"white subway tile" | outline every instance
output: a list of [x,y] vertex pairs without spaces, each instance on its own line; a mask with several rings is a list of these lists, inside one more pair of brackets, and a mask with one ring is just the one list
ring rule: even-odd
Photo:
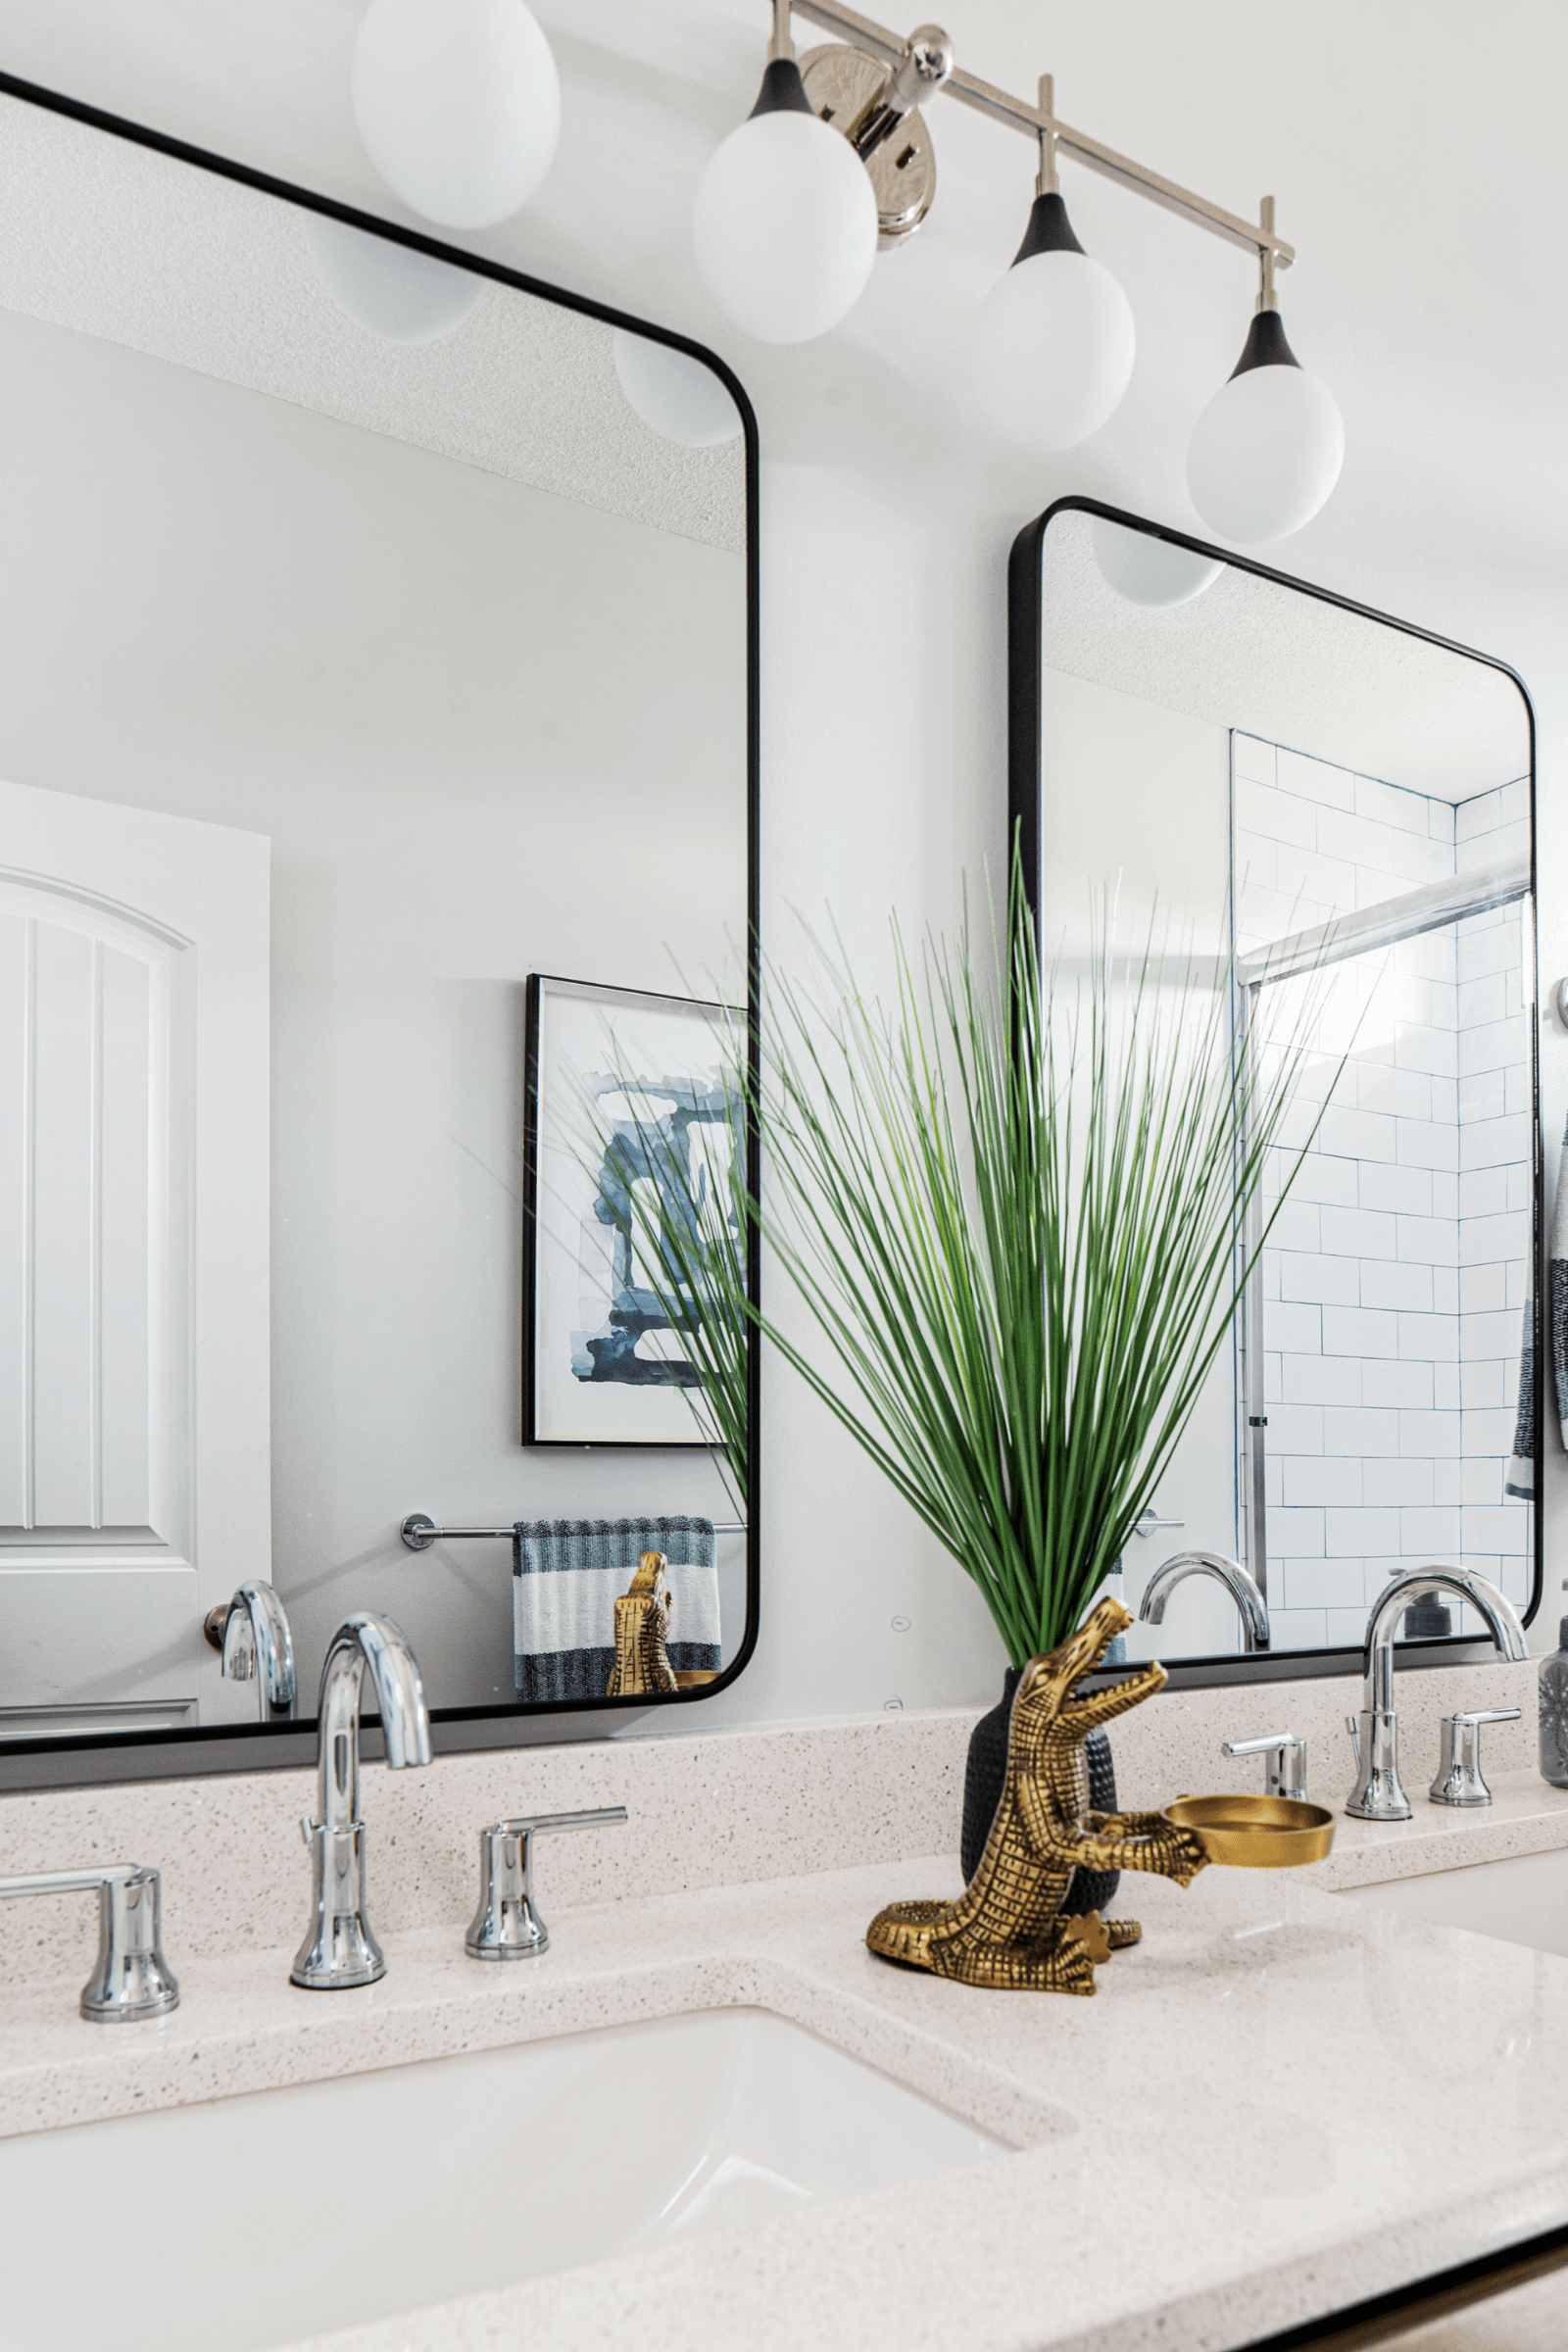
[[[1376,870],[1383,878],[1383,893],[1388,896],[1388,878],[1395,870],[1395,832],[1390,824],[1348,811],[1325,808],[1319,809],[1316,847],[1324,855]],[[1430,841],[1422,840],[1421,849],[1431,849]]]
[[1532,1211],[1534,1199],[1534,1177],[1533,1162],[1508,1167],[1506,1207],[1511,1211]]
[[1283,1504],[1291,1506],[1311,1505],[1360,1506],[1362,1499],[1362,1464],[1359,1457],[1337,1457],[1290,1456],[1283,1461]]
[[1356,1107],[1365,1111],[1423,1121],[1433,1120],[1433,1079],[1429,1074],[1364,1060],[1357,1065]]
[[1457,1219],[1460,1212],[1457,1171],[1449,1170],[1432,1172],[1432,1198],[1431,1212],[1432,1216]]
[[[1429,1409],[1438,1402],[1435,1393],[1436,1376],[1444,1368],[1425,1359],[1401,1359],[1397,1361],[1380,1360],[1376,1367],[1376,1377],[1364,1380],[1363,1387],[1368,1402],[1381,1408]],[[1457,1406],[1456,1394],[1452,1403]]]
[[[1429,1457],[1370,1457],[1363,1464],[1362,1498],[1367,1506],[1430,1506],[1437,1500],[1434,1492],[1434,1463]],[[1445,1463],[1442,1467],[1446,1470],[1458,1467]]]
[[1498,791],[1494,789],[1457,804],[1455,810],[1455,845],[1470,842],[1479,835],[1489,832],[1501,822],[1501,805]]
[[1462,1319],[1461,1358],[1469,1364],[1492,1358],[1511,1363],[1519,1356],[1522,1335],[1522,1318],[1516,1310],[1501,1309],[1472,1312]]
[[1457,1410],[1462,1405],[1458,1362],[1438,1362],[1433,1364],[1433,1405],[1439,1410]]
[[1446,1508],[1406,1508],[1400,1512],[1400,1547],[1405,1555],[1456,1557],[1462,1547],[1461,1513],[1457,1506]]
[[[1322,1407],[1280,1404],[1270,1411],[1267,1438],[1269,1458],[1297,1454],[1317,1455],[1324,1451],[1324,1411]],[[1359,1446],[1344,1446],[1342,1450],[1359,1450]]]
[[1430,1268],[1432,1284],[1431,1307],[1434,1312],[1453,1314],[1460,1312],[1459,1270],[1453,1267]]
[[1332,1648],[1356,1648],[1361,1646],[1364,1641],[1367,1612],[1364,1604],[1353,1609],[1328,1609],[1325,1613],[1324,1646]]
[[1459,1223],[1459,1263],[1464,1264],[1482,1263],[1499,1257],[1526,1256],[1530,1248],[1530,1215],[1526,1209],[1500,1215],[1465,1217]]
[[1318,854],[1281,843],[1277,857],[1278,887],[1282,892],[1293,893],[1330,907],[1335,914],[1352,910],[1356,905],[1354,865],[1345,860],[1327,858]]
[[1237,829],[1268,840],[1272,844],[1283,842],[1307,850],[1317,849],[1317,811],[1313,804],[1298,796],[1239,775],[1235,782],[1234,822]]
[[1268,1247],[1273,1250],[1318,1253],[1321,1244],[1321,1211],[1317,1203],[1287,1198],[1274,1216],[1268,1233]]
[[1453,1460],[1436,1459],[1429,1464],[1432,1480],[1432,1502],[1442,1505],[1458,1505],[1462,1503],[1464,1464]]
[[1288,1403],[1357,1405],[1361,1402],[1361,1365],[1359,1359],[1343,1359],[1291,1353],[1281,1356],[1282,1397]]
[[1429,825],[1431,838],[1452,844],[1454,839],[1454,806],[1433,798],[1428,800]]
[[1488,1454],[1483,1456],[1466,1456],[1460,1464],[1462,1500],[1466,1507],[1477,1505],[1492,1507],[1497,1504],[1502,1492],[1503,1466],[1497,1456]]
[[1458,1285],[1461,1310],[1466,1318],[1500,1311],[1506,1304],[1506,1266],[1499,1261],[1487,1264],[1464,1267],[1458,1274]]
[[1506,1112],[1532,1115],[1534,1104],[1531,1072],[1526,1064],[1510,1064],[1504,1073],[1505,1101]]
[[1488,1357],[1483,1359],[1462,1361],[1460,1367],[1460,1396],[1462,1409],[1468,1414],[1491,1408],[1506,1408],[1517,1402],[1518,1363],[1497,1358]]
[[1528,1163],[1531,1159],[1533,1140],[1533,1121],[1527,1114],[1515,1114],[1467,1122],[1462,1131],[1460,1169]]
[[1232,850],[1232,862],[1237,899],[1245,905],[1254,887],[1273,891],[1277,887],[1277,853],[1275,843],[1249,829],[1235,833]]
[[[1320,1559],[1313,1561],[1292,1561],[1286,1580],[1287,1597],[1294,1602],[1298,1596],[1303,1606],[1309,1603],[1331,1607],[1354,1607],[1359,1597],[1362,1571],[1359,1560]],[[1361,1613],[1364,1626],[1364,1608]]]
[[1491,1453],[1502,1461],[1510,1456],[1516,1420],[1516,1405],[1512,1400],[1505,1407],[1478,1410],[1464,1415],[1466,1445],[1473,1453]]
[[[1283,1300],[1355,1306],[1359,1300],[1359,1268],[1354,1258],[1332,1257],[1296,1251],[1279,1251],[1278,1258],[1281,1297]],[[1269,1319],[1269,1332],[1272,1340],[1274,1325],[1272,1315]]]
[[1457,1080],[1434,1077],[1429,1082],[1432,1089],[1432,1104],[1431,1115],[1434,1120],[1454,1127],[1459,1124]]
[[1353,1210],[1325,1205],[1318,1211],[1321,1248],[1325,1254],[1360,1257],[1393,1258],[1397,1252],[1399,1223],[1403,1221],[1388,1214],[1359,1208]]
[[1523,828],[1527,833],[1530,815],[1530,783],[1528,777],[1522,776],[1501,787],[1499,793],[1499,821],[1502,826]]
[[1459,1079],[1457,1086],[1457,1108],[1459,1117],[1465,1121],[1494,1119],[1504,1114],[1506,1107],[1507,1073],[1500,1069],[1469,1073]]
[[1270,785],[1274,783],[1276,771],[1276,748],[1273,743],[1239,730],[1233,730],[1231,738],[1231,760],[1233,777],[1245,777]]
[[1296,1154],[1282,1149],[1269,1154],[1279,1182],[1294,1168],[1296,1172],[1289,1191],[1293,1200],[1348,1206],[1357,1205],[1358,1161],[1312,1150],[1297,1164]]
[[1270,1554],[1281,1559],[1322,1557],[1324,1553],[1324,1511],[1320,1508],[1282,1508],[1271,1514],[1267,1534]]
[[1320,806],[1353,810],[1355,778],[1352,772],[1281,746],[1277,749],[1276,775],[1280,790],[1297,792]]
[[1505,1067],[1528,1058],[1529,1044],[1526,1020],[1522,1012],[1512,1012],[1499,1019],[1460,1030],[1458,1041],[1458,1072],[1467,1074],[1494,1067]]
[[1456,978],[1461,985],[1517,967],[1519,958],[1518,935],[1499,923],[1479,929],[1467,923],[1460,925],[1456,949]]
[[1458,1226],[1454,1220],[1446,1218],[1423,1218],[1400,1216],[1397,1220],[1397,1253],[1401,1259],[1439,1264],[1455,1264],[1458,1259]]
[[1399,1309],[1415,1312],[1431,1312],[1434,1308],[1434,1270],[1425,1264],[1368,1259],[1363,1261],[1360,1270],[1360,1304],[1365,1308]]
[[[1396,1453],[1400,1445],[1398,1410],[1368,1407],[1358,1408],[1325,1408],[1322,1414],[1323,1448],[1333,1454],[1368,1456]],[[1270,1438],[1274,1433],[1271,1419]]]
[[1358,1556],[1371,1552],[1386,1552],[1400,1548],[1400,1523],[1402,1514],[1396,1510],[1348,1509],[1328,1508],[1325,1512],[1325,1553],[1330,1558]]
[[1459,1317],[1431,1314],[1401,1313],[1398,1317],[1398,1352],[1401,1358],[1434,1362],[1453,1362],[1458,1360],[1460,1322]]
[[1437,1027],[1430,1019],[1400,1021],[1396,1038],[1396,1055],[1398,1066],[1446,1077],[1457,1077],[1459,1069],[1459,1043],[1452,1020]]
[[1457,1129],[1453,1126],[1412,1117],[1400,1117],[1396,1122],[1396,1157],[1400,1164],[1451,1171],[1458,1166],[1459,1138]]
[[1427,1170],[1371,1162],[1355,1162],[1358,1172],[1358,1204],[1363,1210],[1404,1213],[1424,1217],[1434,1214],[1432,1173]]
[[1271,1642],[1275,1651],[1297,1651],[1323,1648],[1326,1641],[1326,1614],[1322,1609],[1309,1607],[1292,1608],[1271,1606]]
[[1263,1361],[1264,1365],[1264,1393],[1266,1405],[1271,1405],[1283,1396],[1283,1381],[1282,1360],[1279,1352],[1265,1350]]
[[[1330,1305],[1322,1308],[1322,1349],[1329,1356],[1358,1356],[1371,1359],[1391,1357],[1417,1352],[1400,1347],[1401,1316],[1354,1307]],[[1375,1381],[1377,1367],[1369,1363],[1362,1393],[1367,1394]]]
[[[1322,1309],[1318,1304],[1285,1302],[1275,1304],[1266,1315],[1267,1339],[1270,1346],[1288,1351],[1318,1354],[1323,1349]],[[1318,1261],[1336,1264],[1343,1261]]]
[[1405,1453],[1458,1458],[1461,1452],[1461,1415],[1457,1410],[1449,1412],[1408,1410],[1400,1413],[1400,1448]]
[[1492,1509],[1472,1507],[1465,1511],[1466,1544],[1500,1553],[1516,1551],[1527,1517],[1527,1506],[1518,1500],[1511,1503],[1499,1503]]
[[1471,1030],[1502,1019],[1507,1009],[1504,995],[1504,975],[1500,966],[1479,977],[1461,977],[1457,992],[1460,1029]]
[[1462,1220],[1501,1215],[1508,1207],[1506,1170],[1498,1164],[1479,1168],[1468,1168],[1461,1173],[1458,1196],[1458,1213]]
[[1529,1261],[1522,1259],[1514,1259],[1506,1262],[1506,1302],[1509,1307],[1521,1312],[1531,1293]]

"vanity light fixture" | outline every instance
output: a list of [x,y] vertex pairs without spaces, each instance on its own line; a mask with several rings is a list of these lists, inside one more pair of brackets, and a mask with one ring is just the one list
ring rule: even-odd
[[[1091,537],[1097,564],[1107,585],[1125,600],[1146,609],[1168,610],[1197,600],[1225,569],[1222,564],[1146,532],[1130,530],[1104,516],[1095,517]],[[1141,1526],[1135,1533],[1152,1532]]]
[[[942,28],[924,24],[908,40],[835,0],[772,0],[773,29],[761,90],[751,118],[717,149],[699,185],[693,226],[699,269],[735,323],[765,341],[802,342],[827,331],[849,313],[870,274],[872,249],[892,250],[921,224],[935,196],[936,161],[917,101],[940,90],[1035,142],[1040,157],[1034,205],[1014,263],[982,305],[973,355],[977,396],[995,429],[1025,447],[1055,453],[1089,438],[1115,411],[1131,374],[1136,340],[1130,309],[1116,280],[1081,249],[1059,193],[1056,159],[1063,154],[1258,258],[1261,278],[1252,326],[1236,371],[1199,417],[1188,463],[1189,489],[1203,519],[1223,536],[1251,545],[1299,529],[1332,493],[1344,455],[1344,428],[1330,393],[1295,360],[1278,315],[1274,274],[1295,261],[1295,249],[1277,235],[1271,196],[1252,224],[1060,122],[1049,74],[1032,105],[959,69]],[[791,25],[795,15],[840,37],[796,61]],[[842,136],[837,151],[808,130],[808,119]]]
[[371,0],[356,39],[352,70],[352,102],[361,136],[378,174],[416,213],[444,226],[472,229],[509,220],[533,195],[551,168],[560,136],[561,105],[558,72],[547,38],[524,0]]
[[689,447],[708,447],[730,441],[742,433],[742,418],[723,383],[711,369],[681,351],[626,329],[616,327],[612,341],[616,376],[625,399],[646,425],[665,439]]
[[484,280],[438,259],[409,249],[322,215],[307,214],[303,232],[316,271],[327,293],[356,323],[386,340],[410,343],[431,341],[450,333],[471,314],[484,290]]

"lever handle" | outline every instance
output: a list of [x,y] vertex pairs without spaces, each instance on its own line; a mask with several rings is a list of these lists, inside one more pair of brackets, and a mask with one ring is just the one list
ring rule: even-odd
[[469,1957],[482,1960],[507,1960],[539,1956],[548,1946],[548,1931],[532,1900],[530,1879],[533,1836],[623,1823],[629,1818],[624,1805],[501,1820],[479,1831],[481,1874],[479,1908],[467,1932],[464,1948]]
[[1519,1720],[1521,1709],[1513,1708],[1459,1711],[1441,1720],[1440,1767],[1428,1792],[1433,1802],[1452,1806],[1482,1806],[1492,1803],[1491,1791],[1481,1771],[1481,1728],[1484,1724]]
[[1455,1715],[1454,1722],[1468,1726],[1477,1726],[1490,1723],[1520,1720],[1521,1710],[1517,1706],[1512,1708],[1464,1711]]
[[180,1988],[161,1950],[161,1877],[158,1871],[135,1863],[0,1878],[0,1897],[97,1890],[100,1898],[99,1948],[93,1972],[79,1998],[80,2015],[89,2022],[110,2023],[135,2021],[164,2014],[178,2006]]
[[1265,1782],[1266,1793],[1292,1799],[1304,1799],[1306,1792],[1306,1741],[1294,1734],[1283,1732],[1241,1740],[1223,1742],[1222,1752],[1233,1757],[1266,1753],[1270,1759]]

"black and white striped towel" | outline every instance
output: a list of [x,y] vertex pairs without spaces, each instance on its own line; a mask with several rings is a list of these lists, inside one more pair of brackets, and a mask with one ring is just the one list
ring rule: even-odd
[[627,1587],[644,1550],[662,1550],[669,1561],[667,1581],[673,1602],[668,1652],[673,1671],[717,1670],[721,1663],[718,1592],[714,1533],[710,1519],[675,1516],[610,1520],[541,1520],[516,1523],[514,1534],[514,1687],[519,1699],[602,1699],[613,1662],[613,1603]]

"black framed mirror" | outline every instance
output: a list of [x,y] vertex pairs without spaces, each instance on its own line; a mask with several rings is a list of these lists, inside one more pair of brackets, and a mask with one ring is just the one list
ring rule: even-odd
[[[0,585],[0,1776],[38,1782],[306,1756],[324,1644],[352,1608],[386,1611],[410,1636],[442,1745],[503,1742],[569,1710],[697,1704],[742,1672],[757,1638],[756,1471],[737,1504],[692,1363],[626,1249],[606,1274],[604,1200],[555,1268],[552,1377],[625,1400],[566,1446],[523,1443],[523,1178],[529,977],[568,971],[601,995],[715,1000],[742,1038],[755,997],[758,925],[757,426],[744,389],[720,360],[681,337],[0,74],[0,380],[9,557]],[[605,1632],[646,1547],[667,1553],[674,1639],[702,1657],[667,1692],[606,1696]],[[270,1584],[289,1620],[298,1694],[291,1714],[219,1664],[226,1604],[241,1583]],[[670,1131],[703,1182],[722,1117]],[[742,1414],[756,1463],[757,1367],[746,1351]],[[653,1233],[679,1208],[668,1185],[638,1212]],[[631,1328],[617,1354],[586,1341]]]
[[[1543,1591],[1541,1251],[1534,720],[1526,689],[1506,665],[1248,560],[1084,497],[1060,499],[1016,537],[1009,569],[1009,808],[1046,955],[1083,955],[1108,888],[1123,946],[1156,936],[1229,994],[1233,1052],[1285,1033],[1311,987],[1311,1051],[1269,1191],[1307,1147],[1269,1233],[1237,1236],[1241,1305],[1189,1430],[1121,1566],[1122,1593],[1136,1614],[1162,1563],[1195,1550],[1245,1563],[1267,1603],[1267,1646],[1246,1654],[1239,1610],[1219,1578],[1195,1575],[1173,1586],[1161,1622],[1134,1626],[1128,1656],[1159,1656],[1179,1682],[1359,1670],[1368,1613],[1389,1578],[1408,1568],[1462,1562],[1499,1586],[1528,1623]],[[1406,1612],[1403,1647],[1423,1664],[1492,1653],[1470,1605],[1438,1601]]]

